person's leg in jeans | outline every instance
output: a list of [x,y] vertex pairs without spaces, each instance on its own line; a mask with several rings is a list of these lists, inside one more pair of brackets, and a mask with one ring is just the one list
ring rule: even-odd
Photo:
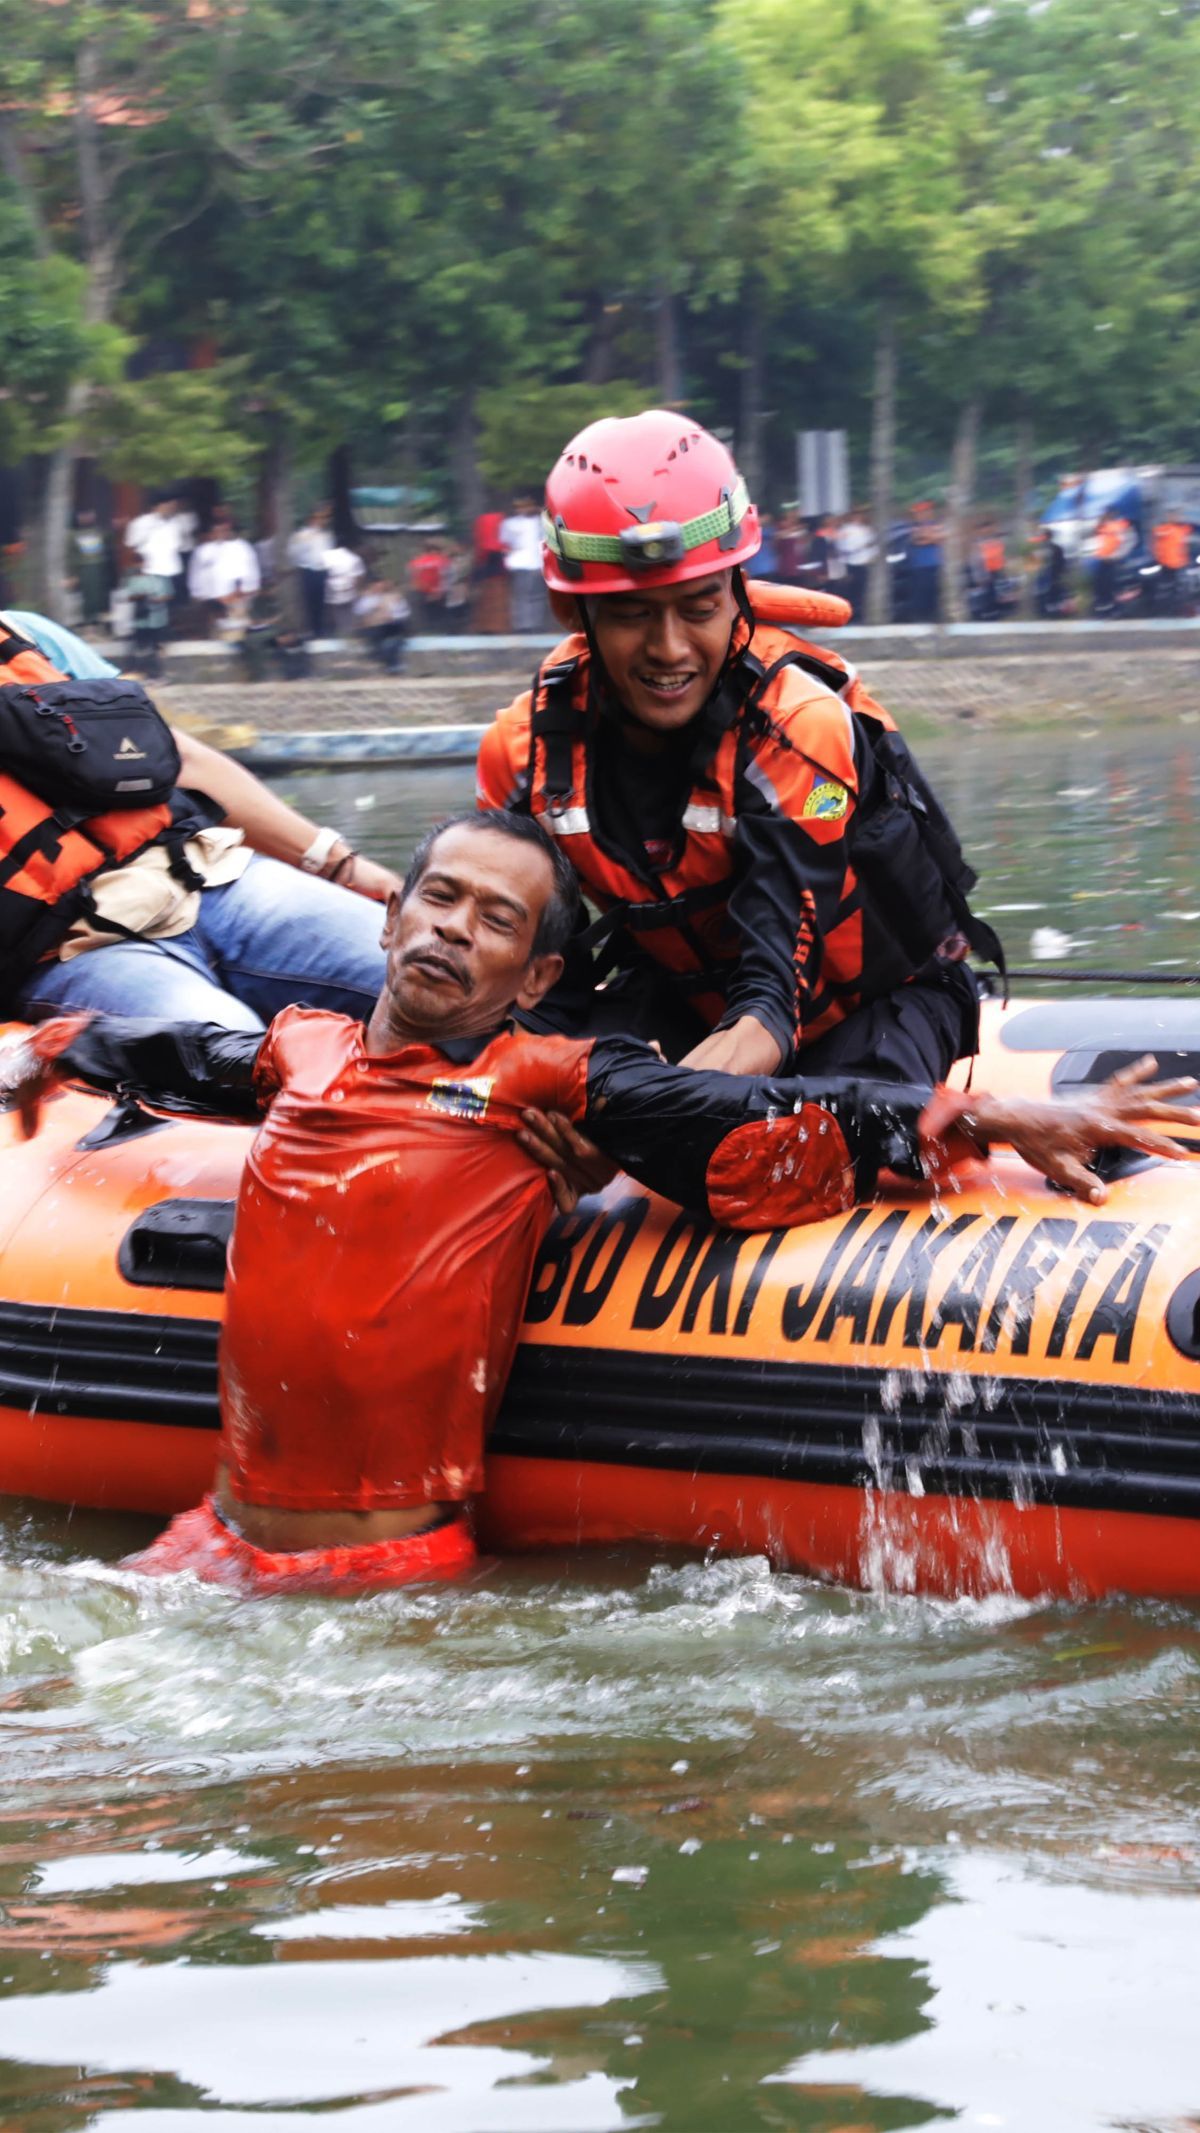
[[194,933],[220,984],[267,1020],[288,1004],[300,1003],[362,1018],[369,1016],[383,984],[386,959],[380,942],[385,906],[257,854],[238,881],[203,891]]
[[532,632],[548,626],[544,584],[540,571],[519,569],[510,573],[513,607],[513,627],[519,632]]
[[262,1017],[216,981],[191,931],[166,943],[117,941],[62,962],[41,964],[17,998],[15,1012],[37,1022],[59,1013],[83,1010],[172,1022],[209,1021],[231,1030],[257,1031],[265,1027]]

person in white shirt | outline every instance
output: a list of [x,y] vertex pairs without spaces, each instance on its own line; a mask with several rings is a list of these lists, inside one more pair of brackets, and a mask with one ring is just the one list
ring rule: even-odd
[[541,515],[534,498],[526,495],[517,498],[512,513],[501,521],[499,537],[505,551],[505,566],[509,575],[513,627],[520,632],[549,628],[549,618],[542,572],[542,546]]
[[361,557],[348,547],[336,546],[329,550],[326,559],[326,601],[331,633],[339,637],[350,634],[352,627],[352,610],[360,585],[366,574],[366,567]]
[[855,620],[865,619],[868,572],[877,550],[874,530],[861,511],[853,510],[843,518],[837,534],[837,547],[849,583],[839,588],[850,599]]
[[218,624],[245,619],[251,601],[260,588],[261,576],[257,555],[251,544],[240,536],[232,517],[219,513],[208,537],[193,551],[189,567],[187,588],[190,597],[205,608],[208,618]]
[[169,595],[183,566],[184,547],[189,517],[175,497],[166,497],[131,521],[125,532],[125,543],[137,556],[143,575],[163,580],[163,594]]
[[331,514],[329,504],[321,503],[314,507],[305,523],[292,534],[287,545],[287,559],[298,572],[306,632],[311,639],[322,636],[327,587],[326,580],[329,555],[336,545],[330,524]]

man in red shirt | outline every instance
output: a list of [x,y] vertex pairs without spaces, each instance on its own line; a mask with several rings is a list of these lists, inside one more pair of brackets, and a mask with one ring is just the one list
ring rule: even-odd
[[536,1037],[509,1022],[510,1010],[532,1008],[558,975],[576,904],[570,864],[530,817],[471,815],[429,834],[387,912],[385,988],[367,1025],[323,1011],[286,1008],[264,1034],[77,1017],[41,1025],[3,1081],[32,1127],[40,1094],[57,1075],[265,1118],[246,1165],[230,1252],[220,1367],[221,1442],[215,1490],[133,1562],[145,1571],[187,1570],[249,1591],[350,1590],[460,1574],[474,1558],[466,1508],[482,1486],[484,1444],[513,1356],[534,1258],[552,1210],[551,1179],[535,1157],[536,1114],[552,1112],[585,1128],[617,1163],[655,1189],[737,1228],[766,1228],[833,1213],[872,1193],[880,1167],[937,1175],[1003,1136],[1064,1186],[1101,1200],[1105,1190],[1083,1165],[1103,1138],[1167,1155],[1178,1149],[1135,1121],[1190,1117],[1174,1100],[1191,1082],[1144,1087],[1145,1068],[1071,1106],[1023,1103],[842,1080],[737,1077],[667,1065],[637,1039]]
[[443,619],[448,570],[448,559],[441,545],[435,540],[410,559],[408,566],[409,585],[417,601],[421,625],[429,630],[433,628]]

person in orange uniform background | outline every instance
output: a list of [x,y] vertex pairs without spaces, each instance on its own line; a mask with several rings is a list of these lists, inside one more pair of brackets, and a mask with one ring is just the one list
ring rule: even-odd
[[789,1066],[934,1081],[975,1044],[978,999],[961,961],[969,940],[995,958],[1000,944],[969,912],[965,895],[974,882],[950,827],[895,730],[846,661],[778,625],[816,614],[836,623],[850,614],[843,600],[745,580],[743,570],[760,547],[758,516],[726,447],[682,415],[655,410],[591,424],[565,448],[546,485],[544,572],[566,638],[484,736],[478,762],[478,804],[534,814],[567,853],[589,898],[611,916],[599,974],[615,964],[619,979],[596,995],[584,970],[543,1004],[541,1027],[638,1029],[690,1064],[740,1073],[773,1072]]
[[534,822],[474,815],[429,835],[388,911],[386,985],[367,1025],[317,1010],[286,1008],[263,1037],[204,1024],[166,1025],[74,1017],[41,1025],[2,1078],[31,1130],[40,1093],[57,1076],[265,1118],[246,1165],[231,1243],[220,1362],[221,1460],[212,1496],[178,1518],[132,1566],[151,1573],[186,1569],[247,1591],[354,1590],[462,1574],[475,1554],[465,1510],[482,1485],[485,1437],[508,1375],[535,1255],[552,1210],[551,1179],[532,1154],[532,1107],[579,1121],[618,1163],[658,1191],[738,1228],[765,1228],[834,1213],[873,1191],[880,1165],[937,1175],[1005,1136],[1070,1189],[1105,1196],[1082,1164],[1105,1133],[1139,1148],[1178,1152],[1130,1120],[1190,1115],[1169,1101],[1185,1084],[1096,1090],[1079,1106],[1002,1104],[988,1098],[839,1081],[738,1078],[668,1066],[636,1040],[539,1038],[511,1026],[510,1010],[532,1005],[556,976],[575,901],[569,868]]
[[1106,510],[1097,523],[1094,536],[1094,613],[1100,615],[1112,613],[1116,606],[1117,568],[1131,542],[1132,530],[1128,522],[1118,512]]
[[1191,562],[1193,529],[1189,522],[1168,517],[1153,528],[1152,545],[1153,555],[1161,573],[1155,589],[1154,605],[1166,614],[1182,613],[1182,591],[1184,575]]
[[983,602],[982,619],[995,620],[1000,618],[1003,608],[1004,579],[1006,570],[1006,552],[1003,538],[993,523],[988,523],[983,529],[977,545],[978,566],[982,579]]

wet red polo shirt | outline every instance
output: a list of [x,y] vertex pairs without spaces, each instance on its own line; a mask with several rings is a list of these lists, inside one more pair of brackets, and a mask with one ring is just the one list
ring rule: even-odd
[[483,1443],[511,1365],[533,1261],[552,1209],[546,1174],[516,1143],[523,1110],[531,1105],[584,1116],[589,1043],[505,1031],[476,1050],[473,1042],[443,1050],[413,1044],[385,1057],[367,1055],[362,1026],[329,1013],[290,1007],[273,1022],[258,1056],[255,1084],[268,1111],[244,1172],[230,1261],[221,1360],[223,1448],[233,1490],[242,1500],[300,1510],[397,1508],[467,1498],[481,1488]]

